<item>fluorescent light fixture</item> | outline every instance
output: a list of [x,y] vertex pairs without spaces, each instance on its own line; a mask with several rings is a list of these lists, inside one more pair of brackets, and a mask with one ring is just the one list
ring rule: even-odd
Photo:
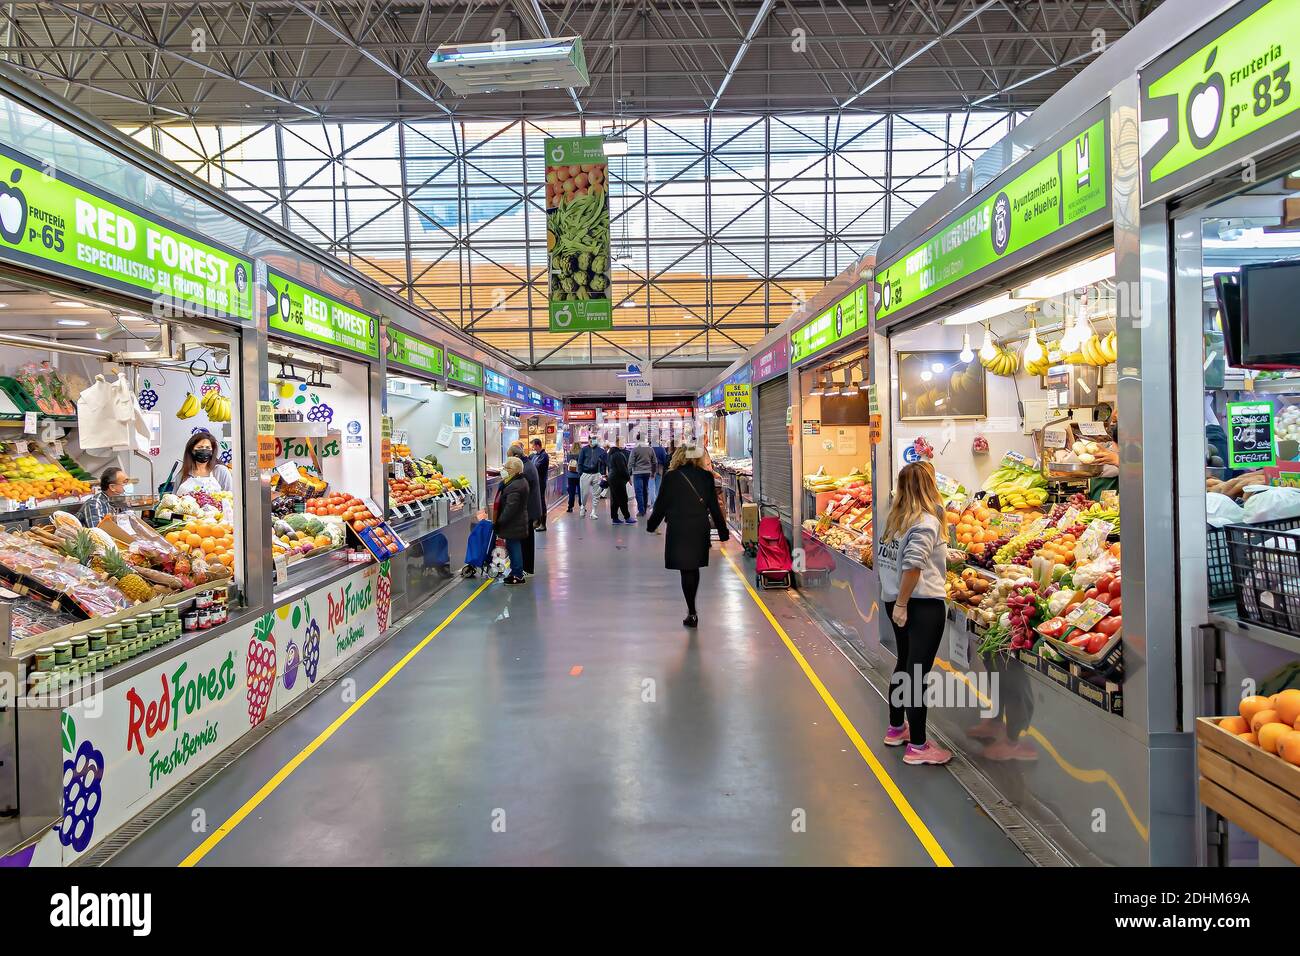
[[638,306],[634,299],[628,298],[621,303],[621,307],[626,308],[634,308]]
[[629,148],[627,140],[625,136],[621,134],[607,137],[602,141],[602,147],[604,155],[609,156],[623,156],[628,154]]
[[72,308],[87,308],[86,304],[82,302],[70,300],[56,300],[54,304],[61,307]]
[[447,387],[445,394],[454,397],[467,397],[469,394],[458,389]]
[[1030,300],[1014,297],[1010,293],[1003,294],[976,304],[941,319],[941,325],[965,325],[979,323],[1000,316],[1029,304]]
[[84,327],[89,325],[89,322],[85,320],[73,319],[58,319],[57,324],[61,326],[74,327]]
[[813,385],[808,394],[811,396],[821,396],[825,394],[825,389],[823,384],[820,380],[816,380]]
[[1063,294],[1114,277],[1116,273],[1114,252],[1111,252],[1077,264],[1066,269],[1034,280],[1010,293],[1014,298],[1040,300]]
[[575,36],[439,46],[427,63],[428,70],[458,95],[543,89],[585,88],[590,84],[581,38]]

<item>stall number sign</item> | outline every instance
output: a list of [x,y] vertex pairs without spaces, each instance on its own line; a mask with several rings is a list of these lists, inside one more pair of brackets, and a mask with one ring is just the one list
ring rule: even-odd
[[301,285],[273,271],[268,269],[268,324],[270,329],[284,332],[374,358],[378,358],[378,319],[319,292]]
[[144,294],[178,312],[249,320],[252,316],[252,263],[175,225],[165,224],[141,208],[114,198],[96,187],[8,147],[0,145],[0,257],[26,265],[140,295]]
[[1232,469],[1253,469],[1276,466],[1274,434],[1274,408],[1269,402],[1240,402],[1228,404],[1229,436],[1229,458],[1228,467]]
[[987,189],[985,198],[969,212],[939,230],[877,274],[880,300],[875,314],[878,322],[1003,259],[1106,207],[1108,195],[1106,119],[1097,120],[1010,181]]
[[[1300,41],[1295,25],[1300,21],[1300,0],[1275,0],[1239,3],[1141,72],[1142,161],[1144,201],[1155,199],[1218,169],[1225,168],[1254,151],[1282,137],[1298,124],[1296,111],[1300,105],[1290,61]],[[1288,129],[1275,128],[1284,119]]]
[[441,347],[394,327],[389,327],[387,357],[390,363],[401,365],[435,377],[442,377],[444,370],[444,353]]
[[729,412],[740,412],[750,410],[750,386],[746,384],[727,384],[725,388],[725,410]]

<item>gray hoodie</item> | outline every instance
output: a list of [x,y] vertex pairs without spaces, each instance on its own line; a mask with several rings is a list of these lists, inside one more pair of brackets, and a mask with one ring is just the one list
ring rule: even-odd
[[657,460],[652,448],[647,445],[638,445],[632,451],[630,457],[630,471],[632,475],[645,474],[652,474],[656,471]]
[[878,542],[876,548],[876,569],[880,577],[882,598],[886,603],[898,600],[901,573],[918,568],[922,574],[910,597],[943,600],[946,596],[945,582],[946,576],[947,544],[940,536],[940,522],[934,515],[923,515],[897,539]]

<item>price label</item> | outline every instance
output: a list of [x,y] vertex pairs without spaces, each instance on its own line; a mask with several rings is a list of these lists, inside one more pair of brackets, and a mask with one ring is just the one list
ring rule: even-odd
[[37,412],[26,412],[24,416],[24,433],[29,434],[35,434],[37,431]]
[[381,518],[383,517],[383,512],[375,501],[370,498],[366,498],[363,502],[374,517]]
[[269,434],[259,434],[257,438],[257,451],[255,460],[257,469],[271,469],[275,467],[276,451],[276,441],[274,436]]
[[1067,528],[1072,526],[1077,520],[1079,513],[1079,509],[1072,506],[1061,516],[1057,523],[1057,527],[1062,528]]
[[1017,533],[1023,522],[1024,516],[1019,513],[1007,513],[1001,515],[1001,527],[1004,532]]
[[1082,435],[1089,438],[1094,438],[1109,439],[1109,434],[1104,423],[1095,421],[1078,423],[1078,429]]
[[298,464],[294,461],[282,463],[276,470],[282,481],[287,484],[292,484],[301,480],[301,475]]
[[29,443],[24,440],[18,440],[14,442],[16,454],[23,455],[27,454],[29,450]]
[[1107,521],[1098,519],[1091,522],[1083,534],[1079,537],[1076,547],[1076,563],[1085,563],[1095,559],[1101,552],[1105,542],[1113,529],[1113,525]]
[[274,562],[277,586],[283,586],[287,584],[288,580],[288,569],[287,560],[284,555],[279,555],[275,557]]
[[1058,429],[1052,429],[1044,432],[1043,437],[1043,444],[1045,448],[1054,449],[1061,449],[1066,447],[1067,436],[1064,430]]
[[1094,599],[1087,599],[1065,615],[1067,621],[1073,626],[1083,632],[1091,631],[1101,619],[1111,614],[1109,605]]
[[405,471],[404,464],[400,463],[393,464],[393,477],[400,479],[405,479]]
[[1276,466],[1276,455],[1274,436],[1274,409],[1270,402],[1239,402],[1228,404],[1229,469],[1255,469]]
[[259,436],[264,435],[274,435],[275,427],[275,408],[272,402],[266,401],[258,401],[257,432]]
[[[949,636],[950,646],[950,663],[963,669],[968,669],[970,664],[969,647],[969,634],[963,628],[960,632],[957,628],[949,628],[947,632]],[[955,617],[953,623],[958,623]]]

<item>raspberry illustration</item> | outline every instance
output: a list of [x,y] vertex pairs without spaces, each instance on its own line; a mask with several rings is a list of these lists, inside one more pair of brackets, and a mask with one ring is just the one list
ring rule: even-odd
[[247,650],[247,670],[246,683],[250,726],[256,726],[265,719],[274,687],[276,658],[274,638],[272,634],[273,616],[267,613],[256,623]]
[[387,630],[391,605],[391,561],[386,560],[380,563],[376,593],[377,597],[376,606],[378,631],[381,635]]
[[306,630],[306,635],[303,645],[302,659],[305,672],[309,683],[314,683],[317,678],[320,655],[320,629],[316,620],[312,618]]
[[59,841],[77,852],[85,850],[92,840],[95,818],[102,803],[101,783],[105,767],[103,754],[92,746],[89,740],[82,740],[74,758],[63,761],[63,815],[58,831]]
[[287,646],[283,680],[284,687],[289,690],[294,686],[298,672],[300,657],[298,648],[295,642],[290,638]]
[[139,403],[141,408],[146,411],[150,411],[158,404],[159,398],[155,390],[152,389],[149,380],[144,380],[144,387],[139,396]]
[[215,377],[209,375],[205,380],[200,387],[201,395],[213,390],[217,390],[219,393],[220,387]]
[[307,420],[315,422],[324,422],[331,423],[335,411],[327,404],[319,401],[319,397],[312,395],[313,406],[307,414]]

